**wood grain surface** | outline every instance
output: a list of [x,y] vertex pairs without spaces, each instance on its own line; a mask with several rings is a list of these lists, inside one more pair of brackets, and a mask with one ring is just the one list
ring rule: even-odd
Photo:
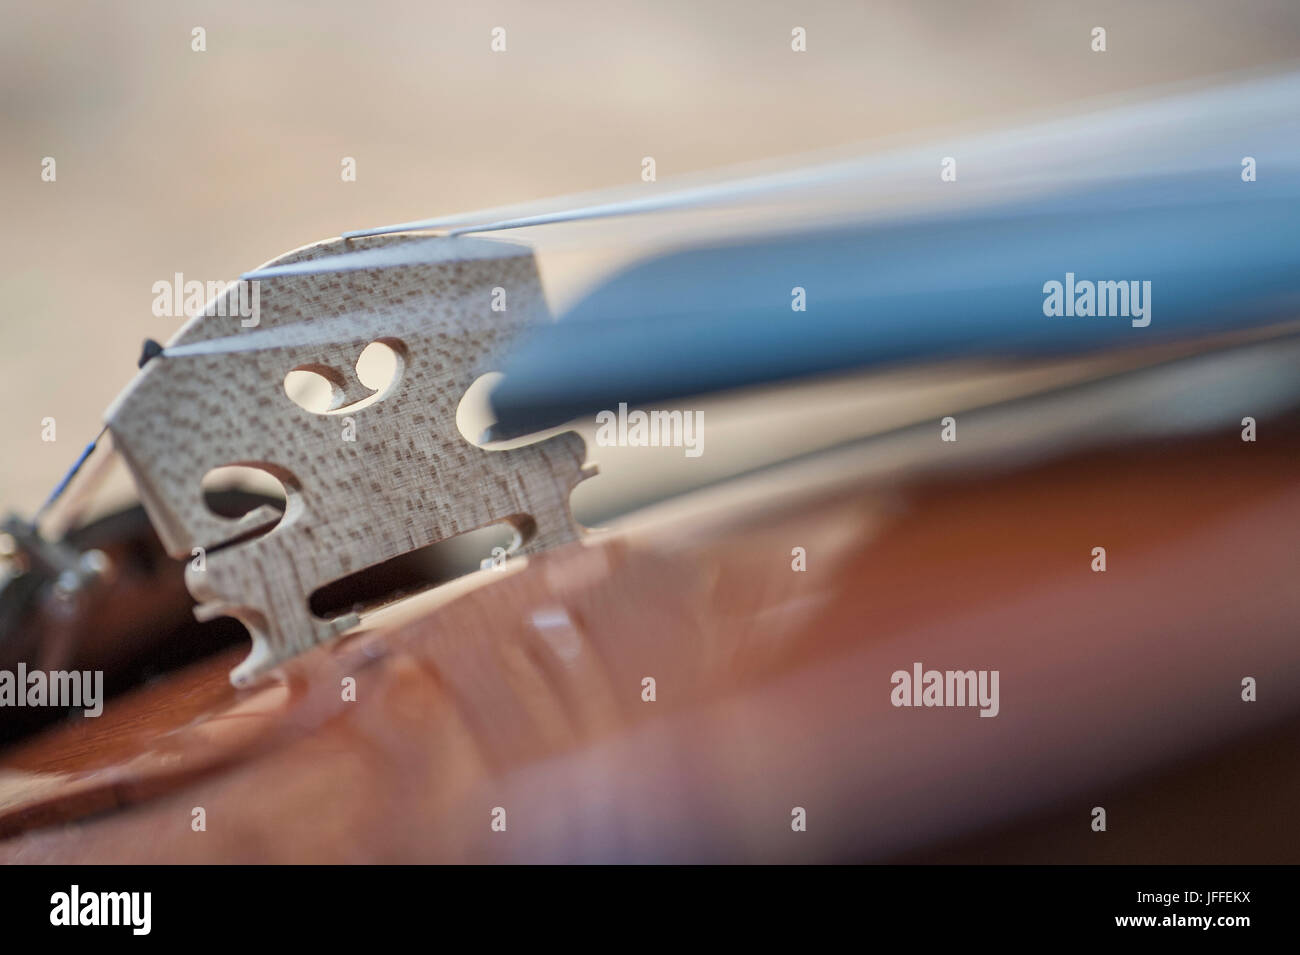
[[[813,497],[768,495],[766,506],[717,509],[566,546],[495,575],[411,622],[313,649],[286,663],[277,683],[239,692],[220,677],[228,660],[213,659],[171,686],[151,687],[4,757],[3,861],[190,862],[875,860],[948,852],[950,857],[1003,861],[1040,835],[1055,861],[1274,861],[1293,856],[1300,834],[1282,805],[1300,781],[1276,765],[1300,718],[1288,689],[1300,676],[1297,646],[1300,484],[1291,456],[1297,421],[1265,444],[1244,445],[1234,432],[1065,455],[1009,473],[866,481]],[[890,673],[913,664],[1001,670],[1001,713],[985,720],[968,708],[901,710],[890,705]],[[1111,569],[1092,574],[1090,547],[1105,541]],[[1247,674],[1259,680],[1259,703],[1242,702],[1239,683]],[[1091,832],[1089,811],[1105,805],[1111,831]],[[793,545],[807,548],[808,571],[791,571]],[[790,831],[794,806],[808,810],[807,833]],[[505,833],[489,828],[495,807],[509,815]],[[193,808],[205,808],[207,831],[191,830]],[[344,678],[357,680],[356,702],[341,699]],[[657,700],[642,700],[643,678],[656,679]]]
[[[318,588],[383,561],[500,521],[515,527],[517,553],[535,552],[577,539],[567,500],[574,486],[595,470],[585,470],[582,438],[569,432],[523,448],[491,452],[467,443],[456,427],[456,410],[469,385],[492,369],[489,359],[530,324],[549,319],[530,251],[512,243],[406,235],[319,243],[287,254],[267,265],[282,265],[357,250],[424,242],[420,264],[287,276],[261,281],[259,324],[246,329],[230,289],[218,313],[197,315],[166,344],[171,347],[299,328],[324,328],[329,340],[246,351],[155,358],[108,411],[108,424],[168,553],[183,560],[202,547],[206,566],[191,565],[186,580],[203,616],[237,616],[253,635],[253,651],[230,675],[244,686],[275,664],[356,624],[353,614],[326,620],[314,618],[307,603]],[[267,505],[236,519],[216,515],[206,504],[200,483],[210,470],[230,466],[256,467],[278,478],[287,496],[284,514]],[[398,374],[371,404],[352,407],[372,394],[356,377],[355,366],[363,348],[378,340],[398,355]],[[294,370],[316,371],[336,386],[336,406],[323,414],[304,409],[286,394],[285,377]],[[493,311],[494,288],[504,290],[506,310]]]

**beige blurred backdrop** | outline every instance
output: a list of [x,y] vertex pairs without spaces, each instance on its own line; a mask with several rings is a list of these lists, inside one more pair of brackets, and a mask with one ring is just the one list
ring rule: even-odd
[[[647,2],[241,2],[237,0],[17,3],[0,2],[0,210],[0,308],[0,509],[33,510],[100,425],[101,412],[133,375],[142,338],[168,339],[183,319],[154,317],[152,284],[178,273],[204,281],[228,279],[286,250],[349,229],[639,182],[642,156],[654,155],[661,184],[678,175],[957,124],[990,123],[1099,96],[1292,60],[1300,50],[1300,4],[1292,0],[1164,0],[1160,2],[978,2],[962,0]],[[1108,52],[1094,55],[1088,43],[1094,25],[1108,29]],[[490,51],[491,29],[506,28],[507,53]],[[794,26],[807,29],[807,53],[790,51]],[[344,156],[356,158],[357,181],[340,181]],[[44,417],[57,419],[57,442],[40,440]],[[207,52],[191,51],[191,29],[205,28]],[[41,181],[45,156],[57,161],[57,182]]]

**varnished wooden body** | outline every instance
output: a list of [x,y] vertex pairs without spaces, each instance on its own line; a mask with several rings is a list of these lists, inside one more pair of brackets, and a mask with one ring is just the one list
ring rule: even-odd
[[[1300,569],[1299,421],[1293,416],[1262,422],[1268,439],[1249,445],[1227,426],[1202,436],[1083,449],[1000,471],[951,472],[845,484],[815,496],[765,494],[762,507],[708,507],[539,556],[515,573],[483,575],[484,583],[406,625],[311,650],[285,665],[283,682],[247,692],[229,688],[220,657],[4,756],[4,862],[773,861],[925,859],[1016,861],[1050,845],[1051,861],[1262,862],[1293,859],[1300,841],[1286,795],[1300,791],[1295,765],[1278,760],[1300,719],[1297,573]],[[1001,670],[1001,714],[987,720],[971,709],[899,709],[890,704],[890,673],[913,664]],[[1089,812],[1107,806],[1110,831],[1091,832]],[[1109,570],[1091,572],[1093,546],[1107,547]],[[791,832],[791,808],[807,809],[808,832]],[[1258,680],[1259,702],[1242,702],[1242,677]],[[807,548],[807,572],[790,569],[793,546]],[[205,808],[207,832],[191,830],[193,808]],[[506,832],[490,828],[494,807],[507,810]],[[656,679],[657,700],[642,700],[642,678]],[[341,699],[344,678],[356,678],[356,702]]]

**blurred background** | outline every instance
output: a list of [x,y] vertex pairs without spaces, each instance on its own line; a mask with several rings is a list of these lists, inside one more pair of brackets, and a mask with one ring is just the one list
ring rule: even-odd
[[[1123,2],[956,2],[952,0],[881,0],[872,3],[660,0],[654,4],[547,2],[168,2],[23,4],[0,2],[0,204],[6,223],[0,235],[0,399],[9,412],[0,417],[0,503],[31,513],[100,425],[102,411],[133,375],[142,338],[167,339],[184,320],[152,315],[153,283],[182,272],[187,279],[228,280],[286,250],[352,229],[601,188],[639,185],[642,156],[655,156],[659,183],[732,164],[787,157],[890,137],[993,126],[1027,115],[1054,116],[1071,104],[1283,62],[1296,55],[1300,7],[1290,0]],[[603,239],[540,261],[554,303],[568,301],[618,256],[618,243]],[[1107,28],[1108,52],[1094,55],[1088,41],[1094,25]],[[807,53],[792,54],[789,36],[796,25],[807,30]],[[356,158],[356,182],[340,180],[342,157]],[[506,28],[507,52],[489,49],[494,27]],[[57,442],[40,440],[44,417],[57,419]],[[41,181],[42,158],[57,161],[57,182]],[[619,223],[630,249],[644,220]],[[206,30],[206,52],[191,51],[194,27]],[[112,494],[131,494],[120,472]]]

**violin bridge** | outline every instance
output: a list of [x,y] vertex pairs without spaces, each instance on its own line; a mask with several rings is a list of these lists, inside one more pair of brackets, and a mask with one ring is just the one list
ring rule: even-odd
[[[531,324],[550,320],[531,250],[517,244],[471,238],[387,235],[361,239],[331,240],[290,252],[264,269],[363,251],[418,247],[418,255],[396,257],[397,265],[298,272],[260,280],[258,313],[250,318],[237,300],[192,318],[110,407],[106,423],[136,482],[143,503],[169,555],[189,561],[185,577],[200,619],[229,615],[242,621],[252,634],[253,651],[230,675],[235,686],[247,685],[281,662],[334,636],[358,622],[354,613],[324,620],[313,615],[308,600],[321,587],[409,552],[494,523],[509,522],[516,530],[516,553],[536,552],[574,541],[581,534],[569,511],[569,493],[595,470],[584,466],[585,444],[573,431],[510,450],[486,450],[466,442],[456,424],[457,409],[470,384],[493,369],[492,358]],[[237,519],[217,514],[206,505],[201,482],[212,469],[229,466],[255,467],[277,478],[285,491],[285,508],[262,507]],[[286,375],[295,370],[314,370],[336,386],[334,407],[319,413],[303,409],[285,392]],[[360,352],[373,341],[387,344],[397,356],[397,375],[376,394],[358,382],[355,369]]]

